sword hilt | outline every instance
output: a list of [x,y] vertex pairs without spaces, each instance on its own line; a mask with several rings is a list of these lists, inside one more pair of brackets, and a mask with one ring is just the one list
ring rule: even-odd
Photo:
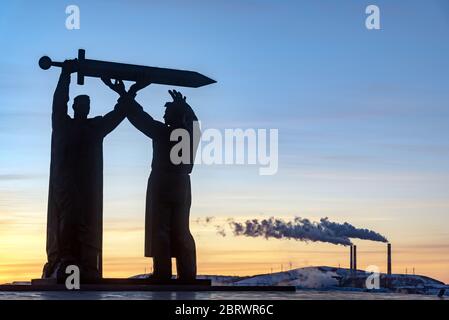
[[[52,61],[50,57],[46,56],[44,56],[39,59],[39,65],[41,69],[46,70],[53,66],[54,67],[61,67],[63,66],[63,62]],[[79,49],[78,52],[78,64],[79,64],[85,60],[85,50],[83,49]],[[84,84],[84,74],[78,70],[77,73],[77,82],[80,86]]]

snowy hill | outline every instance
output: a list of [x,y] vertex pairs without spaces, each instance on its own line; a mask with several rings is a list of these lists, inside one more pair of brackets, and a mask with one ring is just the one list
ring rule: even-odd
[[[198,276],[199,279],[208,279],[212,280],[212,285],[220,286],[223,285],[246,286],[274,286],[281,285],[294,286],[298,289],[339,290],[366,290],[366,279],[370,274],[360,270],[352,274],[349,269],[323,266],[317,267],[305,267],[282,272],[267,274],[263,274],[245,277],[231,276],[209,275]],[[433,294],[437,294],[442,289],[446,289],[445,295],[449,296],[449,287],[442,282],[425,276],[415,275],[393,274],[389,277],[384,274],[380,274],[380,290],[384,291],[408,293]],[[139,275],[138,277],[144,278],[147,275]]]
[[287,285],[310,289],[320,289],[338,286],[340,277],[336,271],[331,269],[325,269],[322,267],[309,267],[305,268],[300,268],[278,273],[258,275],[240,280],[234,283],[236,285]]

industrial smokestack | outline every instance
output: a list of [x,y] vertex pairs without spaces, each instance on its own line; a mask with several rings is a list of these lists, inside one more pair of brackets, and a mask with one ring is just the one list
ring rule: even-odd
[[391,245],[389,242],[387,245],[387,274],[390,276],[392,272],[391,259]]
[[357,269],[357,246],[355,245],[353,245],[353,267],[354,273]]
[[350,271],[354,270],[353,269],[353,245],[350,245]]

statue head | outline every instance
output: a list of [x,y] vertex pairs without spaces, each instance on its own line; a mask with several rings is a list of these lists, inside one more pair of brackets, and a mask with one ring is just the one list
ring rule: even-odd
[[88,95],[79,95],[75,97],[72,108],[73,108],[74,112],[74,118],[77,119],[87,119],[88,115],[90,111],[90,99]]
[[187,119],[186,108],[184,105],[178,103],[172,102],[167,102],[165,105],[166,108],[165,113],[163,119],[164,117],[165,124],[175,128],[184,127]]

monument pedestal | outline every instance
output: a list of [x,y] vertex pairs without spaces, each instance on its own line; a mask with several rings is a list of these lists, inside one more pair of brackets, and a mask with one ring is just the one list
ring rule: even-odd
[[[119,285],[144,285],[179,286],[189,285],[198,286],[211,286],[211,280],[207,279],[197,279],[188,281],[184,280],[174,279],[167,280],[145,279],[121,278],[102,278],[102,279],[87,281],[81,281],[81,286],[86,285],[112,285],[110,286]],[[32,286],[65,285],[65,281],[52,278],[50,279],[34,279],[30,282]]]
[[20,292],[59,291],[141,291],[170,291],[174,292],[191,291],[234,291],[238,292],[247,291],[264,291],[262,292],[273,291],[293,292],[296,290],[294,286],[241,286],[235,285],[211,286],[211,280],[205,279],[199,279],[192,281],[186,281],[175,279],[164,281],[160,281],[152,279],[131,279],[105,278],[94,282],[86,283],[80,283],[80,290],[68,290],[64,283],[60,283],[55,279],[33,279],[31,283],[23,284],[6,284],[0,285],[0,291]]

